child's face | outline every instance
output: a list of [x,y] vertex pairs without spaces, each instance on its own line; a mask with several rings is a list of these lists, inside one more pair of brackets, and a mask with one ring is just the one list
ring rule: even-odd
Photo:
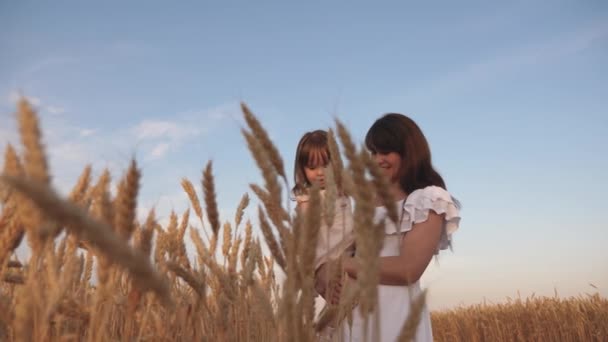
[[397,152],[393,152],[383,153],[376,152],[372,154],[375,160],[379,166],[384,172],[387,178],[393,183],[399,183],[399,171],[401,167],[402,162],[402,158]]
[[325,169],[328,165],[318,165],[312,164],[314,165],[308,165],[304,167],[304,170],[307,181],[311,184],[318,184],[321,189],[325,189]]

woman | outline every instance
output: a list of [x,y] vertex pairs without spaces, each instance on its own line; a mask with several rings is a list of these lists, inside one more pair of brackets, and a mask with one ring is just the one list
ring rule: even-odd
[[[396,225],[387,218],[385,208],[379,204],[375,210],[374,223],[383,222],[385,234],[382,248],[380,252],[378,297],[379,331],[373,331],[374,314],[369,315],[368,342],[379,336],[381,341],[395,341],[408,317],[411,303],[422,293],[419,281],[433,256],[450,245],[452,233],[457,229],[460,220],[458,202],[447,192],[444,180],[433,167],[431,160],[431,153],[426,139],[417,124],[411,119],[401,114],[390,113],[383,116],[374,123],[367,133],[365,140],[366,146],[390,182],[390,189],[398,206],[399,221]],[[357,307],[353,311],[353,322],[352,329],[344,324],[343,337],[345,341],[364,341],[364,320]],[[416,341],[433,341],[430,314],[426,306],[422,312],[416,335]],[[355,259],[345,259],[344,268],[350,277],[357,278],[359,271]],[[324,272],[319,272],[319,277],[324,277]]]

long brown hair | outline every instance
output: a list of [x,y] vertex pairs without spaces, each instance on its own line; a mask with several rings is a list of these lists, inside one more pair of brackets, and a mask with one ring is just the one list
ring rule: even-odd
[[384,153],[395,152],[399,154],[402,160],[399,172],[399,182],[402,190],[409,194],[418,189],[433,185],[446,189],[445,183],[442,177],[433,167],[431,157],[431,152],[427,141],[422,131],[414,121],[405,115],[396,113],[389,113],[376,120],[367,132],[365,140],[366,147],[373,153]]
[[328,146],[327,132],[323,130],[315,130],[304,134],[299,141],[296,151],[294,166],[294,182],[295,186],[292,190],[293,194],[297,196],[305,193],[307,188],[311,186],[306,177],[304,168],[311,165],[322,166],[330,162],[330,154]]

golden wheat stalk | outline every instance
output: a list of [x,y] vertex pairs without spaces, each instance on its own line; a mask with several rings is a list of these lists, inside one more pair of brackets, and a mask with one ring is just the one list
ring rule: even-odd
[[335,180],[333,169],[326,169],[325,176],[326,183],[325,190],[325,195],[323,199],[323,219],[325,223],[328,228],[327,232],[329,233],[329,229],[333,226],[335,215],[336,207],[335,207],[338,194],[338,189]]
[[404,323],[399,336],[398,339],[399,342],[405,342],[414,341],[426,302],[427,289],[425,289],[410,303],[410,311],[407,319]]
[[58,222],[62,222],[72,231],[83,236],[87,240],[99,248],[104,255],[112,261],[126,268],[141,287],[150,289],[156,293],[165,304],[170,304],[169,290],[165,281],[152,267],[142,254],[130,248],[128,244],[117,236],[108,225],[90,218],[82,209],[67,201],[63,200],[49,187],[33,180],[29,181],[11,176],[1,176],[0,180],[8,184],[25,195],[36,204],[39,210]]
[[90,164],[85,167],[78,180],[76,184],[70,193],[69,198],[72,202],[76,204],[80,204],[84,199],[90,183],[91,177],[92,168]]
[[140,237],[138,241],[136,241],[136,248],[140,250],[144,256],[149,257],[151,253],[152,248],[153,236],[155,229],[156,225],[155,210],[151,209],[141,230]]
[[189,225],[189,208],[183,213],[176,238],[177,250],[177,254],[179,261],[183,266],[190,270],[190,263],[188,258],[184,241],[185,234],[187,229]]
[[241,103],[241,107],[246,121],[250,129],[255,136],[259,140],[264,151],[266,151],[275,170],[285,181],[287,184],[287,179],[286,174],[284,170],[283,161],[277,149],[271,140],[267,132],[252,112],[248,108],[245,103]]
[[[19,157],[10,143],[6,147],[5,151],[4,162],[4,168],[3,173],[9,175],[19,176],[23,174],[24,170]],[[11,189],[6,186],[0,186],[0,204],[6,205],[11,195]]]
[[10,255],[20,244],[24,234],[24,230],[20,221],[18,208],[12,204],[6,204],[3,208],[0,218],[0,226],[2,229],[0,232],[0,271],[5,261]]
[[239,226],[242,220],[243,215],[245,210],[249,204],[250,201],[248,193],[244,193],[240,201],[236,211],[234,220],[235,222],[235,235],[236,233],[237,235]]
[[251,251],[252,237],[252,227],[251,223],[248,219],[245,224],[245,239],[243,247],[241,254],[241,264],[244,268],[244,266],[249,257],[250,249]]
[[269,192],[265,190],[257,184],[248,184],[252,190],[260,200],[266,209],[270,210],[269,215],[273,224],[279,228],[284,228],[283,220],[289,222],[290,218],[289,214],[283,207],[279,206],[272,202]]
[[285,271],[286,265],[285,258],[281,249],[280,249],[269,223],[263,210],[261,207],[258,207],[258,212],[260,223],[260,227],[266,242],[273,256],[277,262],[280,267]]
[[302,281],[302,295],[300,301],[301,312],[298,315],[303,318],[304,323],[303,330],[308,332],[312,331],[312,326],[314,318],[314,283],[316,248],[314,248],[318,242],[319,230],[321,223],[321,206],[320,189],[316,184],[310,190],[310,197],[309,206],[306,212],[304,231],[304,238],[300,240],[299,254],[301,258],[299,263],[300,277]]
[[229,222],[225,222],[223,226],[223,233],[222,250],[222,254],[224,257],[226,261],[227,259],[231,248],[232,240],[232,231],[231,226]]
[[204,234],[208,241],[210,241],[209,235],[208,235],[206,230],[205,225],[203,218],[203,211],[200,202],[193,185],[188,179],[182,178],[181,184],[183,189],[187,194],[194,210],[202,225]]
[[321,312],[318,320],[315,326],[315,330],[319,332],[330,326],[341,327],[348,315],[352,314],[352,312],[359,303],[360,293],[360,287],[347,277],[350,277],[343,272],[340,264],[337,268],[335,266],[336,272],[339,276],[336,281],[340,281],[343,282],[339,305],[330,305],[326,306],[325,310]]
[[220,228],[220,223],[218,210],[217,206],[214,179],[212,171],[212,161],[209,161],[203,173],[203,184],[204,198],[206,206],[207,215],[213,234],[217,236]]
[[263,178],[265,182],[265,187],[268,195],[265,205],[271,218],[276,225],[274,217],[276,217],[279,221],[281,206],[281,186],[277,180],[277,171],[272,165],[272,161],[268,153],[264,148],[262,144],[255,135],[242,130],[242,134],[245,138],[249,149],[262,173]]
[[342,174],[344,169],[343,162],[339,148],[333,130],[329,128],[328,133],[328,147],[331,159],[331,165],[335,181],[335,183],[339,193],[340,193],[344,190],[342,186]]
[[351,136],[346,127],[339,119],[335,119],[335,123],[337,128],[337,132],[343,147],[344,147],[344,153],[347,158],[351,163],[357,159],[357,154],[356,147]]
[[233,243],[228,257],[228,272],[233,274],[236,270],[238,259],[238,255],[240,247],[242,241],[241,237],[237,237]]
[[254,283],[254,274],[255,268],[257,261],[258,256],[261,254],[259,245],[259,241],[256,241],[252,243],[250,255],[245,261],[242,266],[243,266],[241,273],[242,289]]
[[193,274],[189,271],[180,266],[178,263],[172,262],[168,262],[167,265],[168,269],[175,273],[175,274],[181,278],[198,294],[200,298],[205,298],[206,293],[206,289],[205,284],[201,281]]
[[362,153],[358,153],[349,132],[346,128],[340,121],[336,119],[338,134],[344,148],[345,154],[349,162],[349,168],[355,190],[354,194],[356,204],[354,215],[354,229],[357,248],[356,254],[356,258],[361,266],[357,275],[357,282],[361,290],[361,298],[359,306],[362,314],[367,315],[371,313],[377,300],[377,286],[379,278],[378,271],[378,263],[379,241],[381,237],[382,229],[373,224],[373,220],[374,206],[369,195],[373,190],[373,186],[365,179],[365,164],[363,160]]
[[[42,140],[42,134],[40,130],[38,116],[31,106],[25,98],[21,98],[18,103],[18,111],[17,115],[21,140],[24,148],[24,168],[27,176],[43,184],[50,184],[51,180],[49,172],[48,164]],[[18,206],[22,212],[21,219],[27,232],[28,241],[35,260],[41,253],[43,241],[39,230],[45,223],[43,218],[39,212],[33,210],[31,203],[25,201]]]
[[114,215],[110,197],[109,189],[111,181],[111,177],[110,173],[108,169],[104,169],[97,182],[91,190],[90,196],[94,201],[92,211],[98,213],[97,218],[104,221],[104,223],[110,225],[113,223],[113,219]]
[[373,184],[379,198],[386,209],[388,218],[395,224],[397,224],[399,219],[397,209],[395,205],[395,199],[389,187],[389,181],[378,165],[365,150],[361,149],[360,155],[371,175]]
[[50,184],[51,179],[43,143],[42,142],[42,135],[40,129],[38,116],[26,99],[21,98],[18,103],[18,118],[20,135],[24,148],[25,170],[29,177],[36,180],[41,183]]
[[129,240],[135,227],[134,224],[136,214],[137,200],[139,189],[139,183],[141,176],[141,174],[134,159],[132,159],[128,170],[124,178],[121,182],[117,193],[114,211],[114,222],[115,228],[123,239]]

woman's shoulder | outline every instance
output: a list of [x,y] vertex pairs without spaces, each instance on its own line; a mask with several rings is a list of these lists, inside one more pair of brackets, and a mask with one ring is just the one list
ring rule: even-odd
[[431,212],[444,216],[444,227],[437,251],[445,249],[451,246],[452,235],[458,228],[461,220],[460,213],[460,204],[446,189],[436,186],[429,186],[412,192],[407,198],[403,209],[405,215],[401,231],[407,231],[413,228],[413,225],[427,221]]
[[417,207],[429,202],[442,201],[453,204],[457,206],[457,200],[445,189],[441,187],[432,185],[424,188],[418,189],[409,194],[404,204],[407,206],[415,206]]

